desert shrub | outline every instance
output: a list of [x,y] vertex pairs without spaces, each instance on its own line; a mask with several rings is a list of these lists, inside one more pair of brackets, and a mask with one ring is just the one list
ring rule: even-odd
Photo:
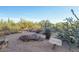
[[63,40],[65,40],[69,42],[70,47],[74,47],[72,46],[77,47],[79,47],[79,19],[75,13],[74,12],[72,8],[71,11],[73,15],[74,15],[77,20],[72,20],[74,19],[70,17],[65,19],[66,20],[65,24],[64,22],[63,31],[59,32],[57,36],[59,38]]
[[63,30],[58,32],[58,33],[57,37],[61,39],[63,40],[61,41],[68,41],[69,46],[72,47],[77,47],[77,45],[79,45],[78,43],[79,39],[79,31],[77,27],[76,29],[77,24],[74,28],[75,22],[75,20],[74,22],[72,18],[66,18],[66,23],[65,21],[66,25],[65,23]]
[[44,33],[46,37],[46,39],[49,39],[51,35],[51,30],[49,28],[45,28],[45,32]]

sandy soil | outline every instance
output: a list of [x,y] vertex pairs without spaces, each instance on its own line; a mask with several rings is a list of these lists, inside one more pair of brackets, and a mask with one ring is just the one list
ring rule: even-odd
[[[56,47],[55,51],[54,49],[53,51],[52,46],[48,41],[49,40],[39,41],[33,41],[27,42],[23,42],[17,39],[22,35],[27,34],[31,32],[21,32],[23,33],[13,34],[6,36],[6,37],[9,41],[8,47],[6,48],[1,49],[0,52],[71,52],[71,49],[70,51],[69,49],[69,45],[68,47],[67,43],[64,43],[62,47]],[[79,51],[79,49],[75,49],[77,48],[73,49],[72,50],[75,51]]]

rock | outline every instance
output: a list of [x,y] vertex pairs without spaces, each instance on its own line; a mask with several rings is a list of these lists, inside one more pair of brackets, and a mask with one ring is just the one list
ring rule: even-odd
[[2,44],[2,48],[4,48],[8,47],[8,41],[6,41]]
[[5,48],[8,46],[8,41],[2,40],[4,41],[0,41],[0,49]]
[[21,35],[23,36],[19,37],[19,40],[25,41],[29,41],[28,38],[28,36],[26,35]]
[[59,39],[54,38],[50,38],[49,41],[49,43],[54,45],[61,46],[62,46],[62,41]]
[[0,49],[5,48],[8,46],[8,39],[6,39],[6,36],[0,36]]
[[20,37],[19,38],[20,40],[25,41],[33,40],[34,41],[41,41],[45,39],[45,36],[40,34],[34,33],[29,33],[31,34],[23,35]]

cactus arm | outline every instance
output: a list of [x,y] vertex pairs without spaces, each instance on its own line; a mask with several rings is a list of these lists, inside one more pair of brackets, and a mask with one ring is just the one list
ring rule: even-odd
[[74,15],[77,20],[79,20],[79,19],[75,13],[74,12],[72,8],[71,11],[73,15]]

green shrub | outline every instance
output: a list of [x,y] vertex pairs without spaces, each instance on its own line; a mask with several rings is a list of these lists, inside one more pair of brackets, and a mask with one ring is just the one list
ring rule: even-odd
[[[75,24],[75,20],[74,22],[72,18],[66,18],[66,20],[67,20],[65,25],[64,26],[63,31],[58,32],[58,33],[57,37],[61,39],[63,40],[61,41],[65,40],[69,42],[69,46],[72,47],[77,47],[78,44],[79,46],[78,41],[79,43],[79,29],[78,28],[74,28],[77,26],[78,26],[78,24],[74,27]],[[66,27],[66,28],[65,29],[65,27]]]

